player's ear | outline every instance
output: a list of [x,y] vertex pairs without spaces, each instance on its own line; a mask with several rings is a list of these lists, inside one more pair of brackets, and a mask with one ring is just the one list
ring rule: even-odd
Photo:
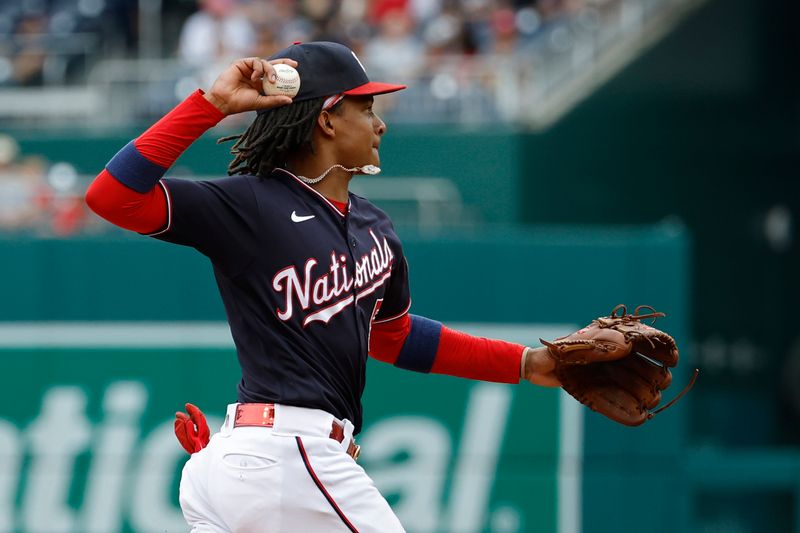
[[333,118],[330,112],[324,109],[319,115],[317,119],[317,124],[321,131],[324,136],[331,137],[335,137],[335,129],[332,118]]

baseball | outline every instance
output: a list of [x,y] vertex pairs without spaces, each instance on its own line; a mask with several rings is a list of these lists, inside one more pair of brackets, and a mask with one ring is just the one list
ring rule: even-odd
[[277,64],[273,65],[275,71],[276,79],[274,84],[269,81],[265,76],[262,82],[265,95],[285,95],[291,97],[296,96],[299,90],[301,82],[299,74],[297,70],[290,66],[285,64]]

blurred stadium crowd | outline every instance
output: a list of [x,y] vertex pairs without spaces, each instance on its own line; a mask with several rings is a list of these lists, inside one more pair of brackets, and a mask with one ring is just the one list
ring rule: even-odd
[[[69,162],[50,161],[36,154],[22,154],[13,134],[52,128],[137,128],[158,118],[198,87],[207,88],[227,63],[240,56],[268,56],[295,41],[328,40],[344,43],[356,51],[373,78],[409,84],[409,90],[379,99],[380,112],[388,123],[492,124],[516,122],[531,125],[557,107],[552,100],[582,93],[564,87],[578,78],[601,79],[590,72],[609,49],[637,49],[624,40],[651,33],[645,23],[686,0],[0,0],[0,121],[9,126],[0,139],[0,231],[30,231],[46,235],[68,235],[102,228],[85,210],[78,193],[90,176],[79,176]],[[248,115],[227,118],[221,126],[239,129],[251,119]]]
[[[86,87],[108,82],[107,92],[123,96],[130,117],[147,121],[159,116],[196,87],[207,87],[225,63],[240,56],[267,56],[295,41],[330,40],[345,43],[356,51],[374,76],[402,82],[428,74],[415,90],[430,93],[445,101],[456,92],[469,93],[468,85],[458,81],[458,71],[467,68],[469,59],[478,56],[523,56],[553,29],[579,20],[589,25],[598,7],[614,0],[516,0],[508,2],[491,0],[0,0],[0,92],[53,87]],[[87,176],[79,177],[68,162],[50,162],[38,155],[23,154],[12,136],[0,135],[0,231],[27,231],[42,235],[65,236],[99,229],[76,193]],[[431,109],[417,109],[416,116],[431,116]],[[445,115],[453,110],[440,105],[438,111]],[[484,91],[471,91],[485,102]],[[165,73],[163,79],[153,74],[160,69]],[[405,117],[414,121],[414,113],[404,112]]]
[[52,83],[80,83],[92,62],[111,57],[130,57],[140,54],[145,25],[156,23],[164,43],[154,52],[161,57],[175,57],[190,65],[200,66],[250,55],[266,56],[294,41],[329,40],[345,43],[358,52],[364,61],[401,77],[409,77],[429,65],[420,58],[435,58],[442,55],[523,54],[549,31],[583,14],[585,24],[592,24],[596,8],[613,0],[299,0],[183,0],[1,0],[0,12],[0,84],[8,86],[34,86]]

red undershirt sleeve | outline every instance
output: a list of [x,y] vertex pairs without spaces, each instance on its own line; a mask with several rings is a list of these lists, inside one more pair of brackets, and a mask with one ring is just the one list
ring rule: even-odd
[[521,360],[525,347],[521,345],[500,340],[472,336],[443,326],[439,345],[435,359],[431,369],[432,373],[444,374],[477,380],[505,383],[516,383],[520,382]]
[[373,324],[370,332],[369,347],[370,356],[378,360],[394,365],[409,333],[411,328],[411,324],[410,315],[406,313],[397,319]]
[[395,320],[373,325],[370,337],[370,354],[373,358],[411,370],[449,375],[477,380],[507,383],[518,383],[520,379],[520,367],[524,346],[504,341],[472,336],[446,327],[437,322],[421,317],[406,314]]
[[156,187],[145,193],[139,193],[121,183],[105,169],[94,180],[87,191],[85,201],[90,208],[100,216],[119,227],[140,233],[147,234],[155,232],[166,226],[168,218],[168,204],[165,190],[161,187]]
[[116,154],[92,183],[86,193],[85,199],[88,206],[100,216],[121,227],[142,233],[151,233],[165,227],[168,217],[169,200],[165,189],[155,186],[167,170],[188,147],[207,130],[217,124],[224,116],[221,112],[203,97],[203,92],[198,90],[187,98],[135,140],[131,142]]
[[204,98],[202,90],[197,90],[147,130],[134,141],[135,148],[148,160],[162,167],[169,168],[186,149],[209,129],[217,124],[225,116],[216,107]]

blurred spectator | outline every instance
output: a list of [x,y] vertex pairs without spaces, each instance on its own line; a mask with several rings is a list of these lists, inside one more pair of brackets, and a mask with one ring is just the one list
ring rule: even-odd
[[424,66],[424,48],[421,42],[413,33],[413,21],[410,14],[406,10],[397,8],[384,13],[380,19],[378,34],[365,45],[363,54],[365,62],[369,64],[371,69],[379,72],[381,76],[400,82],[404,81],[415,76]]
[[[186,65],[196,69],[187,76],[178,81],[177,85],[184,88],[179,92],[186,94],[195,87],[210,87],[218,74],[222,71],[225,65],[236,58],[251,56],[265,49],[274,39],[270,26],[263,24],[259,26],[252,20],[262,20],[261,10],[266,10],[267,3],[260,1],[244,4],[238,0],[197,0],[199,9],[186,19],[180,33],[178,49],[178,56]],[[224,127],[239,127],[253,119],[250,114],[227,116],[222,123]],[[160,98],[165,94],[160,86],[154,87],[155,98]]]
[[246,6],[249,19],[253,21],[260,27],[267,27],[274,37],[276,46],[268,52],[267,56],[295,41],[311,41],[314,28],[314,24],[310,17],[301,14],[304,3],[296,0],[251,0]]
[[[44,229],[47,233],[62,237],[77,234],[84,230],[90,219],[90,213],[85,204],[77,172],[70,163],[60,162],[52,165],[47,174],[47,182],[52,192],[47,211],[48,219],[48,225]],[[93,215],[90,220],[98,220]]]
[[517,43],[517,33],[516,14],[511,8],[502,8],[494,11],[491,15],[491,32],[493,37],[492,42],[491,52],[497,54],[511,54],[515,52]]
[[30,86],[41,85],[43,80],[43,71],[46,54],[46,44],[45,40],[48,24],[48,17],[43,13],[35,13],[22,16],[16,26],[12,40],[13,44],[11,54],[10,68],[7,74],[6,83],[18,86]]
[[409,0],[409,12],[416,21],[424,21],[431,20],[434,16],[438,14],[441,8],[441,0]]
[[271,25],[264,23],[256,26],[256,36],[254,48],[254,55],[261,57],[268,57],[278,50],[282,48],[283,44],[278,35]]
[[82,195],[83,188],[74,167],[68,163],[56,163],[49,166],[45,160],[37,156],[21,157],[18,143],[8,135],[0,134],[0,232],[33,232],[39,235],[67,236],[76,234],[97,226],[95,217],[90,217]]
[[410,8],[408,0],[374,0],[369,3],[369,23],[373,25],[378,25],[388,15],[399,12],[403,13],[407,13]]
[[104,37],[108,40],[122,32],[113,24],[114,20],[106,20],[106,9],[108,5],[131,0],[28,0],[20,2],[0,1],[0,84],[26,87],[50,84],[64,84],[75,79],[82,81],[90,57],[99,57],[108,49],[97,46]]
[[35,158],[20,159],[19,154],[19,146],[13,138],[7,135],[0,135],[0,231],[13,231],[37,229],[43,226],[45,222],[45,210],[50,198],[50,193],[44,178],[45,166],[41,159]]
[[251,55],[256,45],[256,32],[250,21],[244,14],[238,0],[198,0],[199,9],[186,20],[181,31],[178,54],[180,58],[189,64],[201,67]]
[[468,44],[473,40],[466,35],[465,22],[461,12],[451,7],[440,12],[424,26],[423,38],[430,64],[435,66],[437,57],[445,55],[462,55],[470,50]]
[[138,0],[106,0],[108,13],[107,20],[107,24],[103,25],[104,33],[110,42],[109,43],[113,48],[120,49],[125,53],[134,52],[136,48],[137,40],[137,18]]

